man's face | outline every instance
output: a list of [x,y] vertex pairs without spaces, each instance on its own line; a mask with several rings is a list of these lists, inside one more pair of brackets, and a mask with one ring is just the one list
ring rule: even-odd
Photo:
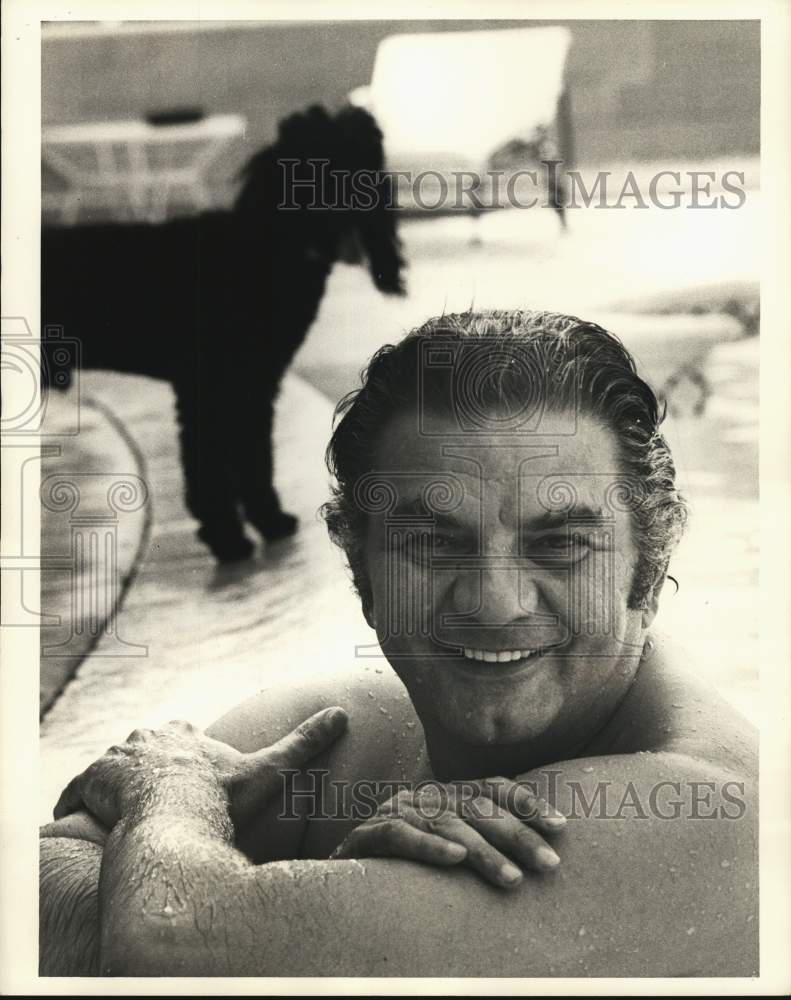
[[389,509],[369,516],[366,557],[373,599],[370,612],[382,649],[407,688],[425,727],[445,732],[470,745],[509,745],[539,740],[573,748],[608,718],[630,683],[638,663],[646,621],[642,613],[626,607],[637,557],[613,433],[589,417],[577,418],[575,433],[553,433],[553,429],[567,427],[568,421],[547,419],[539,436],[461,435],[453,418],[434,418],[431,435],[418,433],[414,415],[403,413],[393,419],[378,442],[376,476],[389,487]]

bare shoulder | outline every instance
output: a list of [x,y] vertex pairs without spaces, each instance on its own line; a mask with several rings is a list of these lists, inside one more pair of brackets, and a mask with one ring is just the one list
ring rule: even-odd
[[606,731],[602,735],[604,753],[664,752],[683,755],[748,779],[757,776],[757,733],[754,726],[696,670],[696,663],[683,647],[662,634],[655,634],[653,648],[641,667],[635,682]]
[[362,666],[347,673],[319,675],[289,683],[281,683],[268,687],[233,709],[209,727],[208,733],[244,752],[252,752],[275,742],[312,714],[328,707],[338,705],[344,708],[350,717],[347,733],[325,757],[325,762],[331,760],[333,773],[352,771],[370,773],[391,769],[396,759],[416,753],[422,742],[422,731],[406,691],[389,666]]
[[[206,730],[210,735],[244,752],[252,752],[274,743],[316,712],[335,705],[343,707],[350,717],[346,733],[330,748],[310,761],[291,786],[289,814],[296,813],[300,824],[280,822],[279,799],[274,799],[237,843],[256,863],[300,857],[326,857],[348,830],[348,823],[335,821],[334,782],[347,786],[362,778],[379,783],[390,777],[395,761],[404,759],[403,734],[414,743],[422,742],[422,732],[402,685],[388,668],[360,667],[346,674],[320,675],[271,685],[227,713]],[[329,812],[334,821],[322,822]]]

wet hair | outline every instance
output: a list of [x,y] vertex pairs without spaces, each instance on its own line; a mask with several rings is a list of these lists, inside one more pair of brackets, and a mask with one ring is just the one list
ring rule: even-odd
[[360,480],[376,468],[378,439],[396,414],[414,411],[417,421],[438,413],[458,419],[460,433],[483,430],[489,413],[491,431],[518,434],[539,426],[543,412],[589,415],[611,430],[616,438],[624,484],[620,498],[630,509],[638,557],[628,600],[629,609],[648,608],[654,589],[662,586],[670,556],[685,527],[689,508],[675,487],[675,469],[670,450],[659,430],[664,414],[651,387],[637,374],[634,360],[619,339],[596,324],[552,312],[491,310],[445,315],[428,321],[395,345],[386,345],[376,352],[362,376],[362,386],[342,399],[336,409],[336,425],[327,450],[327,465],[334,478],[333,497],[321,508],[332,540],[344,549],[356,588],[366,612],[371,608],[371,594],[365,562],[365,538],[368,516],[355,495]]

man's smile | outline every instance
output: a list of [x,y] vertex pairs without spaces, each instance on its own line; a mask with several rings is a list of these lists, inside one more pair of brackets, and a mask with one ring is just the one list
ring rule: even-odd
[[497,650],[487,650],[468,647],[464,647],[463,651],[466,658],[479,661],[503,663],[534,657],[549,647],[541,647],[533,649]]
[[511,650],[487,650],[464,646],[464,659],[458,658],[453,664],[453,669],[468,677],[480,680],[491,681],[510,679],[533,670],[554,646],[546,646],[535,649]]

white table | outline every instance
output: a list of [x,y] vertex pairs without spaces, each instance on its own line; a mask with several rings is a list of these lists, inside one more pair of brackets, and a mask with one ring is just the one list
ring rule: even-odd
[[112,208],[114,215],[137,220],[160,221],[166,218],[172,195],[176,192],[198,210],[210,207],[211,197],[206,181],[208,167],[234,139],[244,136],[247,122],[241,114],[214,115],[184,124],[154,125],[142,120],[95,122],[45,127],[42,131],[42,161],[67,183],[65,190],[48,190],[42,193],[42,206],[45,211],[58,213],[63,224],[74,224],[82,209],[100,205]]

